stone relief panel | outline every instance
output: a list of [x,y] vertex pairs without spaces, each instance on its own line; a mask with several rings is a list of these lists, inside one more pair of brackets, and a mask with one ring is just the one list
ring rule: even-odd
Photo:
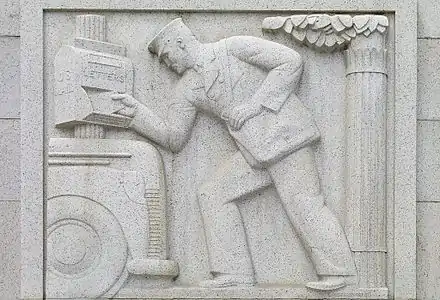
[[177,263],[168,259],[166,223],[166,188],[161,155],[152,145],[135,141],[104,138],[108,128],[128,127],[132,119],[115,113],[124,108],[109,99],[113,93],[133,93],[133,68],[130,60],[126,57],[124,47],[106,42],[106,25],[104,16],[94,15],[81,15],[76,18],[76,35],[73,46],[65,45],[57,53],[54,64],[55,85],[54,90],[55,126],[71,132],[72,138],[51,138],[49,142],[47,216],[47,258],[46,287],[48,297],[61,298],[93,298],[114,296],[130,277],[131,281],[139,280],[156,287],[163,287],[171,284],[171,279],[178,274]]
[[[88,14],[52,12],[45,16],[45,71],[49,145],[48,160],[46,293],[52,298],[241,298],[338,298],[387,299],[386,196],[386,123],[388,88],[387,35],[388,17],[376,15],[303,15],[281,16],[258,13],[110,13]],[[285,30],[297,43],[277,30]]]
[[317,15],[296,15],[289,17],[269,17],[264,20],[263,28],[267,30],[283,30],[296,40],[316,50],[329,52],[343,49],[346,69],[346,164],[346,232],[358,267],[359,283],[363,287],[386,286],[386,203],[385,199],[386,187],[386,120],[387,76],[386,35],[389,22],[387,16],[377,15],[362,15],[360,16],[315,14]]

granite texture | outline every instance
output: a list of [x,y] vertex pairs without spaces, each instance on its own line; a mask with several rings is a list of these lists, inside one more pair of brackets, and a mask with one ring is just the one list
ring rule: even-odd
[[20,282],[18,279],[20,275],[20,218],[19,220],[20,212],[20,202],[0,201],[0,264],[1,268],[0,277],[0,282],[1,298],[7,300],[18,299],[20,294]]
[[[438,252],[439,203],[440,191],[437,187],[440,178],[438,156],[440,125],[435,120],[440,119],[439,93],[438,56],[440,29],[437,23],[440,7],[438,0],[418,0],[418,92],[418,116],[417,157],[417,211],[418,215],[417,230],[418,239],[417,250],[417,299],[438,299],[440,295],[437,284],[439,271]],[[291,276],[292,280],[315,278],[310,262],[301,260],[305,255],[296,236],[284,229],[290,225],[284,215],[271,227],[266,224],[272,215],[267,210],[268,206],[274,208],[278,200],[273,189],[259,196],[263,201],[249,203],[243,206],[243,218],[250,234],[250,247],[256,261],[255,265],[259,282],[270,282],[273,278],[267,270],[276,270],[280,280]],[[3,244],[0,253],[3,269],[0,276],[0,289],[5,300],[18,298],[19,282],[19,234],[18,230],[20,210],[18,202],[12,202],[20,199],[19,158],[19,142],[20,120],[4,120],[0,121],[2,133],[0,144],[1,162],[4,167],[0,180],[0,200],[8,200],[0,203],[2,214],[0,228]],[[20,114],[19,91],[19,18],[20,10],[19,1],[3,0],[0,5],[0,90],[2,94],[0,101],[0,118],[18,118]],[[202,274],[207,267],[207,259],[204,255],[203,229],[199,218],[190,215],[184,219],[170,223],[170,230],[183,235],[185,240],[196,246],[189,251],[178,243],[170,249],[171,255],[179,257],[184,266],[178,282],[186,283],[207,278]],[[163,3],[155,2],[138,1],[62,1],[63,7],[124,8],[158,7]],[[319,298],[320,294],[312,294],[300,289],[262,289],[250,294],[249,299],[263,294],[268,297],[286,295]],[[240,292],[220,290],[216,293],[194,289],[189,290],[175,289],[176,297],[189,294],[195,297],[202,293],[205,298],[222,296],[226,298],[240,296]],[[203,7],[220,8],[230,7],[231,3],[227,1],[206,4],[189,1],[175,1],[174,8]],[[189,170],[186,176],[175,178],[171,192],[178,195],[184,189],[190,198],[192,193],[183,188],[194,174]],[[199,159],[182,153],[174,158],[173,167],[184,168],[186,163],[195,163]],[[121,296],[135,294],[146,297],[167,297],[161,289],[146,293],[142,290],[122,291]],[[349,6],[353,10],[364,7],[364,1],[352,4],[345,1],[335,1],[334,8],[341,12]],[[198,211],[196,201],[190,201],[189,205],[182,203],[171,203],[171,212],[188,209]],[[333,8],[325,1],[303,2],[305,9]],[[368,1],[379,10],[390,8],[388,1]],[[333,173],[324,175],[331,179],[340,171],[331,164],[324,164],[324,169],[331,169]],[[212,127],[216,124],[207,118],[199,117],[200,126]],[[282,247],[276,239],[268,241],[264,236],[279,236],[281,231],[284,235]],[[313,69],[306,70],[302,84],[307,87],[307,77],[313,78]],[[411,221],[396,225],[412,233]],[[332,193],[342,190],[324,181],[324,190],[333,189]],[[291,1],[280,1],[279,8],[292,9]],[[258,224],[252,223],[256,214],[264,214],[264,221]],[[31,122],[25,124],[24,137],[28,136],[27,132],[34,129]],[[254,7],[265,6],[264,1],[246,2]],[[343,210],[334,201],[333,206],[338,215],[343,215]],[[404,198],[409,190],[399,189],[396,196]],[[264,253],[271,253],[277,263],[271,264]],[[402,157],[407,150],[405,143],[399,142]],[[393,268],[389,266],[390,287],[394,278]],[[116,20],[130,32],[136,28]],[[402,247],[401,258],[412,257],[413,253],[405,253]],[[135,68],[142,63],[145,59],[135,59]],[[247,4],[235,3],[234,8],[244,8]],[[325,87],[318,98],[325,98],[327,87]],[[414,23],[400,20],[414,30]],[[194,261],[193,257],[198,257],[198,263],[191,265],[186,261]],[[397,206],[405,220],[405,208]],[[35,114],[35,124],[39,127],[39,114]],[[394,174],[390,174],[387,181],[390,187]],[[167,165],[169,158],[166,153],[162,153]],[[38,243],[33,251],[39,251],[42,245]],[[56,9],[58,4],[54,2],[48,4]],[[26,57],[32,57],[36,53],[27,52]],[[251,30],[243,26],[236,31]],[[124,45],[127,37],[119,36]],[[38,172],[30,175],[34,179],[39,176]],[[36,11],[28,10],[26,14],[30,16]],[[388,220],[388,226],[394,226],[393,220]],[[275,211],[282,213],[282,207],[277,207]],[[189,228],[185,226],[188,222],[195,224]],[[33,112],[26,114],[32,121]],[[387,209],[391,212],[395,206],[391,205]],[[33,97],[33,91],[24,94]],[[109,136],[122,136],[119,132]],[[38,282],[34,287],[30,289],[38,290]],[[68,40],[71,35],[66,34],[64,39]],[[29,191],[36,187],[40,187],[29,185]],[[146,46],[139,42],[139,49]],[[196,137],[203,140],[196,130]],[[295,255],[291,253],[290,248],[295,249]],[[170,14],[169,19],[179,16]],[[123,133],[125,139],[131,134]],[[38,39],[33,39],[34,44],[38,44]],[[331,67],[324,72],[333,72]],[[42,273],[37,271],[37,280]],[[388,128],[394,124],[389,120]],[[25,163],[33,159],[24,158]],[[189,148],[196,142],[190,141]],[[36,212],[32,206],[25,206]],[[396,161],[399,169],[401,161]],[[116,32],[113,40],[118,39]],[[37,235],[41,226],[37,226]],[[409,42],[406,46],[414,47]],[[41,257],[37,252],[36,259]],[[223,24],[219,19],[219,27]],[[412,70],[408,67],[412,77]],[[414,149],[411,145],[410,152]]]
[[437,183],[440,178],[440,122],[436,121],[418,121],[418,143],[417,154],[418,158],[417,165],[417,202],[440,202],[440,189]]
[[20,28],[20,0],[2,0],[0,7],[0,36],[15,36],[15,37],[19,36]]
[[440,236],[438,226],[440,218],[440,207],[439,203],[428,203],[418,202],[417,207],[418,218],[417,223],[417,270],[418,274],[417,287],[417,299],[425,300],[432,299],[439,299],[440,295],[440,288],[438,284],[440,280],[440,260],[439,262],[440,251],[439,247],[440,241]]
[[427,120],[440,120],[440,83],[438,79],[438,75],[440,72],[440,63],[438,57],[438,50],[440,46],[440,39],[419,39],[418,44],[418,119]]
[[[106,221],[114,237],[114,248],[108,236],[102,238],[105,262],[112,256],[117,270],[106,275],[96,291],[73,284],[67,295],[62,292],[62,285],[55,281],[46,292],[57,297],[83,297],[110,296],[156,298],[269,298],[273,297],[320,298],[415,299],[415,253],[416,33],[415,2],[381,1],[332,1],[315,3],[313,7],[305,0],[295,6],[303,15],[306,10],[371,11],[392,10],[390,34],[384,36],[363,27],[363,18],[357,19],[357,29],[364,35],[349,46],[345,63],[343,53],[323,54],[295,43],[289,37],[260,31],[265,17],[278,17],[263,1],[240,3],[229,1],[169,2],[107,1],[24,1],[22,8],[22,154],[22,233],[22,298],[42,297],[44,205],[42,201],[45,189],[41,184],[45,179],[52,198],[48,204],[50,222],[67,214],[77,216],[77,223],[54,227],[49,242],[49,259],[58,270],[80,274],[78,283],[83,279],[83,266],[74,266],[99,254],[96,236]],[[193,69],[193,57],[178,56],[197,48],[191,37],[182,38],[171,31],[176,47],[171,51],[159,43],[165,36],[154,37],[166,24],[180,16],[202,43],[215,54],[211,61],[209,50],[198,56],[205,68],[200,93],[208,98],[204,103],[175,106],[166,122],[162,121],[172,101],[188,99],[187,90],[198,82],[178,80],[185,68]],[[259,149],[258,130],[251,130],[251,137],[241,137],[241,127],[255,129],[259,115],[280,114],[273,119],[279,121],[288,108],[280,108],[290,91],[286,86],[297,87],[294,109],[303,111],[295,119],[302,133],[312,128],[310,136],[304,137],[297,148],[283,148],[281,157],[277,155],[278,142],[291,143],[285,134],[267,148]],[[222,48],[216,42],[230,36],[228,57],[255,65],[244,76],[240,86],[253,86],[264,108],[237,106],[225,115],[215,107],[222,104],[221,85],[235,76],[224,72]],[[167,196],[151,207],[147,217],[129,201],[125,213],[111,205],[126,198],[135,202],[149,195],[158,200],[155,190],[143,190],[141,167],[149,165],[148,174],[164,173]],[[144,238],[132,238],[142,235],[153,249],[161,249],[156,241],[168,242],[169,252],[151,258],[161,261],[176,261],[179,266],[178,276],[170,289],[156,288],[164,283],[151,276],[178,275],[159,263],[151,274],[153,262],[144,263],[135,245],[144,243]],[[80,30],[74,28],[79,9],[91,8],[106,18],[108,29],[105,42],[100,17],[91,17]],[[54,201],[65,194],[62,188],[88,202],[76,209],[64,202],[57,206]],[[77,112],[87,106],[87,100],[71,106],[76,99],[88,99],[93,103],[113,103],[107,112],[93,104],[86,114],[61,115],[60,111]],[[136,164],[129,152],[150,147],[158,149]],[[93,140],[105,138],[113,145],[124,145],[125,152],[108,151],[107,146]],[[351,254],[356,261],[359,279],[347,280],[343,277],[351,274]],[[238,156],[234,139],[251,152]],[[289,1],[279,1],[271,9],[291,8]],[[293,201],[291,195],[297,193],[298,186],[303,186],[299,198],[311,201]],[[372,193],[365,211],[360,195]],[[222,117],[217,120],[202,112],[195,118],[195,108]],[[81,238],[69,242],[68,235],[79,230]],[[288,178],[293,170],[301,179],[296,184]],[[46,151],[49,140],[62,147]],[[266,76],[274,83],[266,86],[258,82]],[[350,181],[344,178],[347,165],[351,166]],[[92,143],[86,148],[79,147],[80,139]],[[76,55],[85,59],[62,64]],[[325,224],[317,224],[319,213],[326,218]],[[100,172],[110,172],[99,185]],[[122,253],[124,241],[128,243],[129,254]],[[74,263],[68,270],[57,262]],[[145,14],[146,5],[151,9],[166,9]],[[131,68],[124,55],[132,62],[135,76],[131,77]],[[134,222],[145,229],[145,236],[134,226]],[[338,289],[323,294],[311,290]],[[64,254],[63,247],[79,247]],[[345,242],[345,232],[349,232],[349,249]],[[78,216],[84,207],[90,207],[90,211]],[[353,102],[346,112],[345,99]],[[362,114],[362,123],[357,122],[356,113]],[[90,212],[96,212],[97,219],[88,218]],[[233,12],[239,8],[256,11]],[[286,120],[275,130],[289,125]],[[54,9],[42,15],[42,8]],[[183,7],[194,11],[176,12]],[[199,8],[215,11],[198,13]],[[249,268],[237,261],[242,257]],[[123,142],[135,138],[139,143]],[[375,100],[369,107],[366,98]],[[216,199],[227,201],[223,207]],[[97,266],[93,273],[106,268]],[[124,68],[125,73],[111,68]],[[164,165],[153,162],[160,158]],[[230,234],[238,237],[227,241]],[[164,54],[162,63],[156,58]],[[159,231],[150,231],[156,224]],[[359,157],[358,150],[366,154]]]
[[418,0],[418,38],[440,38],[440,27],[436,21],[440,13],[440,2],[436,0]]
[[10,119],[0,119],[0,162],[2,166],[2,171],[0,174],[0,201],[20,201],[20,120]]
[[[346,126],[346,193],[345,206],[347,210],[346,219],[346,233],[356,260],[359,285],[365,287],[385,285],[385,263],[387,249],[385,239],[386,200],[385,196],[386,142],[386,127],[385,114],[388,67],[387,69],[386,39],[389,20],[386,16],[368,15],[351,16],[347,14],[341,15],[315,14],[311,15],[295,15],[288,17],[268,17],[263,22],[263,30],[283,31],[299,42],[319,52],[332,52],[347,48],[344,52],[346,82],[345,120]],[[366,183],[364,178],[370,178]]]
[[[22,243],[20,297],[43,298],[43,287],[42,283],[44,263],[43,244],[43,220],[45,212],[43,208],[44,188],[43,156],[44,130],[44,114],[40,111],[43,106],[43,99],[42,95],[43,87],[42,83],[34,85],[31,89],[26,90],[25,86],[35,82],[35,74],[43,73],[43,69],[35,61],[42,61],[43,55],[42,48],[37,49],[31,45],[37,45],[41,40],[37,26],[20,26],[20,69],[21,135],[21,156],[20,163],[22,167],[20,196],[21,196],[21,220],[32,220],[32,222],[21,222]],[[25,2],[21,2],[21,19],[23,24],[29,18],[37,17],[42,20],[42,11]],[[42,167],[32,168],[37,165]],[[29,39],[24,38],[29,35]]]
[[[170,209],[170,251],[177,257],[182,268],[177,280],[182,284],[193,284],[194,280],[198,281],[209,278],[207,267],[203,263],[207,258],[204,241],[200,241],[203,235],[197,200],[190,196],[205,179],[214,171],[210,165],[219,166],[224,157],[234,151],[234,147],[225,136],[225,132],[220,123],[201,113],[197,124],[193,131],[193,135],[183,153],[175,156],[175,171],[167,169],[168,178],[173,184],[168,186],[171,192],[169,203]],[[258,196],[256,203],[249,202],[243,206],[243,214],[251,235],[256,237],[249,242],[252,253],[258,256],[256,264],[256,274],[259,280],[264,283],[277,282],[305,281],[315,278],[298,238],[289,230],[289,221],[283,212],[275,193],[273,189],[264,196]],[[143,43],[134,43],[135,40],[147,40],[153,38],[154,32],[144,32],[142,23],[144,19],[142,14],[131,14],[132,23],[128,24],[122,21],[128,16],[124,15],[108,18],[107,27],[112,28],[120,28],[121,32],[128,31],[132,32],[132,36],[125,36],[113,30],[109,31],[108,40],[134,46],[127,48],[127,56],[132,57],[135,70],[135,88],[141,101],[147,102],[164,115],[174,95],[175,75],[169,71],[150,54]],[[342,126],[335,128],[334,124],[340,122],[341,112],[330,103],[326,103],[319,109],[328,112],[329,119],[320,119],[320,129],[323,134],[322,154],[323,183],[328,202],[341,214],[339,202],[342,191],[342,151],[343,147]],[[320,66],[308,65],[300,87],[302,93],[306,93],[310,86],[317,86],[319,68],[323,68],[332,74],[343,74],[343,61],[341,55],[336,55],[339,65],[333,64],[331,57],[320,57],[312,53],[303,53],[321,61]],[[57,29],[58,24],[72,24],[60,20],[60,16],[52,16],[47,18],[48,32],[55,42],[61,34]],[[323,84],[314,90],[318,95],[308,100],[310,105],[318,105],[320,97],[324,97],[326,88],[333,89],[342,99],[343,93],[331,87],[334,83]],[[259,26],[262,18],[257,14],[247,15],[247,22],[252,19],[256,26],[247,30],[247,34],[262,35]],[[245,21],[239,14],[222,15],[211,15],[219,25],[229,18]],[[224,29],[217,32],[215,37],[211,37],[199,29],[198,33],[204,41],[220,38],[224,35]],[[203,21],[205,16],[188,14],[184,16],[194,23],[194,28],[200,28],[196,25]],[[286,238],[286,244],[279,244],[276,238],[267,239],[258,234],[262,231],[267,232],[267,236],[277,236],[281,234]],[[158,20],[163,23],[156,25],[158,30],[176,15],[156,16],[154,20]],[[51,43],[47,49],[48,57],[52,57],[60,46]],[[231,35],[239,34],[242,28],[246,28],[244,23],[239,26],[230,26]],[[259,214],[264,212],[267,216],[283,214],[281,219],[276,221],[271,218],[260,219]],[[170,153],[158,147],[162,154],[166,165]],[[274,254],[274,260],[266,260],[263,255],[268,252]],[[179,180],[183,176],[188,176],[186,185],[180,186]],[[336,87],[343,85],[343,78],[339,77]],[[108,130],[107,137],[116,137],[114,132]],[[188,247],[187,244],[200,243],[200,247]],[[50,129],[57,135],[65,134],[61,131]],[[201,257],[202,261],[190,259],[195,255]],[[181,217],[183,210],[191,221]],[[209,136],[204,128],[208,128],[215,139]],[[296,268],[292,268],[293,261],[298,261]],[[151,72],[164,75],[151,76]],[[48,67],[48,79],[52,76]],[[179,195],[188,195],[188,200]],[[155,71],[150,70],[149,65],[154,67]],[[296,250],[290,251],[288,245]],[[265,239],[265,243],[257,242]],[[208,160],[209,164],[201,163]],[[48,100],[52,97],[49,93]]]
[[19,37],[8,37],[0,36],[0,68],[2,71],[0,74],[0,118],[18,118],[20,113],[20,62],[19,58],[20,54],[20,41]]

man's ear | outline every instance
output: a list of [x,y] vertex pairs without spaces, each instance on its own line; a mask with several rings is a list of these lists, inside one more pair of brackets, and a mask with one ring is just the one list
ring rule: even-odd
[[176,39],[177,46],[182,49],[186,48],[185,47],[185,43],[183,42],[183,38],[179,37]]

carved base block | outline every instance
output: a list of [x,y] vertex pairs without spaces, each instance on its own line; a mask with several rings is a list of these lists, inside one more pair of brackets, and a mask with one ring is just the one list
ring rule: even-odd
[[[50,144],[49,161],[47,215],[48,221],[47,230],[48,234],[47,293],[49,297],[62,298],[82,298],[111,297],[128,281],[136,280],[146,286],[157,288],[170,286],[173,278],[178,274],[177,264],[173,261],[167,260],[166,232],[162,231],[165,220],[165,197],[163,169],[161,157],[155,148],[148,144],[140,142],[102,139],[51,139]],[[152,208],[147,204],[152,200],[156,205],[154,216],[157,226],[153,226],[150,217]],[[149,257],[149,249],[154,247],[157,258]]]
[[225,288],[209,289],[199,288],[177,287],[170,289],[131,289],[123,288],[116,296],[116,298],[167,299],[324,299],[328,298],[335,299],[388,299],[388,288],[365,289],[347,288],[338,291],[328,292],[313,292],[303,287],[281,286],[276,287],[270,286],[257,286],[252,288]]
[[140,259],[134,260],[129,262],[127,266],[130,273],[140,275],[145,275],[150,277],[159,276],[167,277],[165,276],[173,277],[178,275],[178,268],[177,264],[173,261],[168,260],[148,259]]

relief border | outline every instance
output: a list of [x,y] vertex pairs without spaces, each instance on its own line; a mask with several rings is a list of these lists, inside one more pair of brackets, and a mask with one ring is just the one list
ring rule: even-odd
[[394,134],[393,154],[390,158],[394,163],[391,177],[394,184],[391,195],[394,205],[394,215],[391,233],[394,243],[388,247],[393,253],[393,260],[389,262],[394,273],[390,296],[399,299],[414,299],[416,295],[416,121],[417,79],[417,29],[416,0],[373,1],[367,4],[360,0],[351,1],[333,0],[323,4],[317,1],[300,0],[293,4],[286,0],[278,1],[270,7],[263,0],[257,0],[240,3],[233,1],[200,1],[196,3],[184,0],[174,1],[145,1],[135,0],[131,2],[111,0],[96,1],[50,0],[21,0],[21,7],[21,134],[22,138],[21,149],[21,197],[22,205],[21,220],[22,257],[21,266],[21,298],[26,299],[44,297],[44,232],[45,222],[44,217],[45,181],[47,166],[47,144],[44,126],[43,71],[43,16],[45,11],[100,10],[111,11],[126,10],[141,11],[229,11],[272,11],[295,13],[317,12],[326,13],[352,13],[357,11],[368,14],[381,13],[390,13],[395,15],[394,33],[395,37],[395,67],[394,104],[395,108],[394,131],[386,134]]

